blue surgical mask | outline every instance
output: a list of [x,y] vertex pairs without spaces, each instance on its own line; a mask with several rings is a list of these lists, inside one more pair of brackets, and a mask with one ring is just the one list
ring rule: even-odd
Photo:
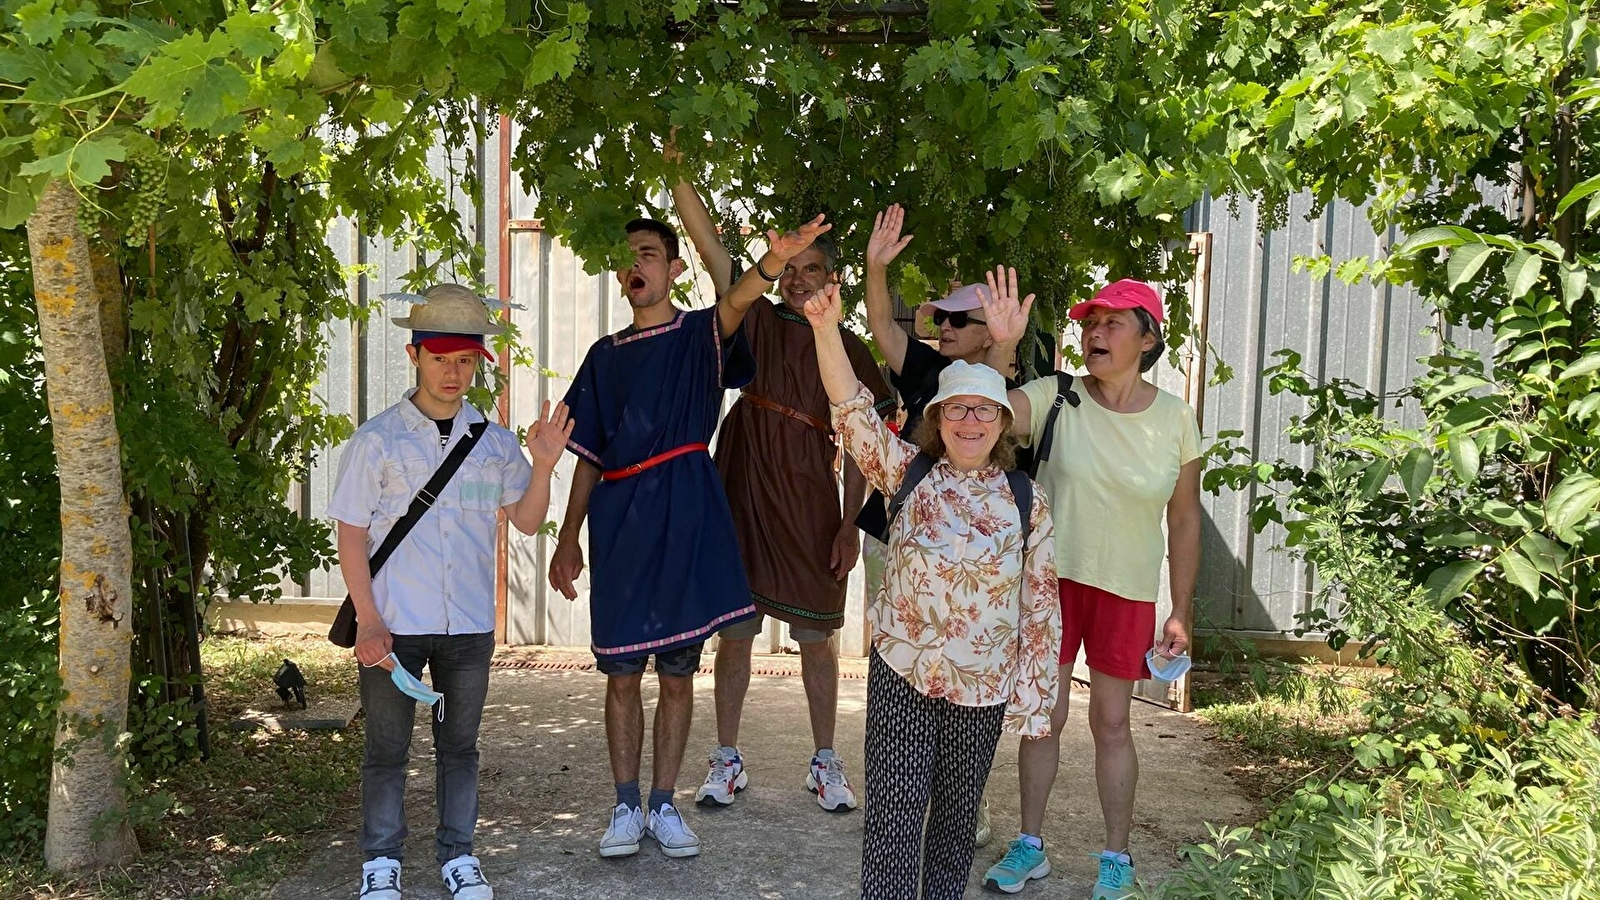
[[437,705],[437,714],[441,722],[443,718],[443,694],[432,690],[429,686],[403,667],[392,652],[386,658],[394,664],[390,672],[391,680],[401,692],[424,704],[431,706]]

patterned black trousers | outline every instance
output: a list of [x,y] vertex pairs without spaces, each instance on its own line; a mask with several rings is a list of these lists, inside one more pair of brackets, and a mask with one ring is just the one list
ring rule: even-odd
[[918,900],[920,883],[922,900],[958,900],[965,891],[974,855],[974,823],[1004,722],[1004,706],[966,707],[922,695],[874,653],[870,660],[865,750],[866,803],[862,863],[862,900]]

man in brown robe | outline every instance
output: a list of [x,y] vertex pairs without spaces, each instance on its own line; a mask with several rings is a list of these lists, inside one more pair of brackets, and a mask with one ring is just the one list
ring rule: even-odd
[[[835,244],[820,240],[777,272],[758,273],[777,284],[780,303],[757,301],[745,319],[746,335],[757,361],[757,375],[721,423],[715,458],[729,500],[754,603],[762,615],[720,631],[715,658],[715,699],[719,745],[711,755],[707,778],[695,797],[702,804],[730,805],[749,778],[737,742],[755,638],[762,633],[765,614],[783,620],[801,650],[802,674],[816,749],[804,781],[824,810],[844,812],[856,808],[857,799],[834,747],[838,673],[837,652],[831,638],[844,619],[846,579],[860,552],[854,520],[865,498],[865,480],[845,456],[842,508],[837,473],[841,460],[831,432],[829,403],[817,367],[813,335],[802,311],[805,300],[832,279],[838,258]],[[681,180],[672,190],[678,214],[720,296],[734,279],[733,261],[719,240],[708,210],[692,185]],[[856,374],[873,393],[886,419],[894,407],[892,395],[864,341],[845,330],[845,344]]]

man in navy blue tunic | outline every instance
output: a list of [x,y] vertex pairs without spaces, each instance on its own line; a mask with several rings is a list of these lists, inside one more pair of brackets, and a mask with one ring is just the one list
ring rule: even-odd
[[[745,314],[790,260],[830,227],[819,217],[793,233],[768,232],[769,251],[712,308],[684,311],[669,302],[673,282],[685,272],[675,232],[663,222],[639,218],[626,226],[635,261],[616,275],[634,313],[632,326],[593,343],[565,399],[576,424],[567,446],[578,456],[566,514],[550,569],[550,584],[570,599],[578,596],[574,582],[584,566],[579,534],[586,515],[589,520],[591,635],[599,670],[608,677],[605,712],[608,746],[616,789],[616,805],[599,851],[604,858],[636,854],[643,836],[652,837],[671,858],[698,855],[701,843],[671,802],[692,719],[694,676],[705,639],[720,628],[755,615],[726,496],[707,447],[718,421],[724,389],[745,386],[754,375],[754,361],[741,329]],[[660,687],[654,725],[652,790],[642,809],[638,782],[643,736],[642,676],[652,654]]]

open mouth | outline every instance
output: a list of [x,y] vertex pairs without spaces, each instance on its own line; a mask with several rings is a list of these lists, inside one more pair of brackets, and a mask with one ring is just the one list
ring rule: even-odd
[[1101,347],[1091,347],[1088,352],[1087,357],[1091,359],[1099,357],[1109,357],[1110,354],[1108,349]]
[[631,276],[628,282],[628,289],[630,292],[642,290],[646,287],[646,280],[641,276],[636,274]]
[[982,432],[968,432],[959,430],[954,432],[955,437],[961,440],[969,442],[979,442],[983,440],[986,435]]

